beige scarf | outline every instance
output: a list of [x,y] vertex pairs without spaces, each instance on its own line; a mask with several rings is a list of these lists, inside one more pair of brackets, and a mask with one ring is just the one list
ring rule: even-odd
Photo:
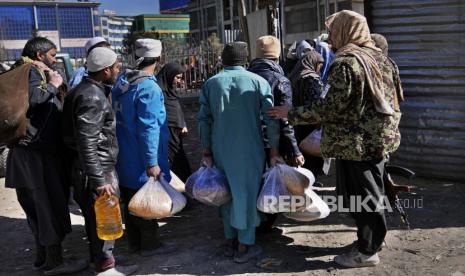
[[336,51],[336,57],[347,56],[353,56],[359,61],[363,68],[367,77],[368,86],[371,92],[372,98],[377,112],[387,115],[393,115],[394,111],[385,98],[385,92],[383,86],[383,77],[380,69],[374,57],[365,49],[368,48],[381,52],[376,46],[370,35],[370,31],[365,17],[353,11],[343,10],[328,17],[325,23],[329,30],[329,42]]

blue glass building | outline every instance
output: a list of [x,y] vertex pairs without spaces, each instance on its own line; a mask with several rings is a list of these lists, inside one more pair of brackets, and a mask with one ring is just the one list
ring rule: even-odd
[[100,26],[100,20],[98,14],[98,7],[101,3],[91,2],[40,1],[23,1],[0,1],[0,42],[2,47],[5,48],[9,60],[18,59],[27,40],[31,38],[35,33],[49,38],[55,43],[61,52],[68,53],[73,58],[78,58],[85,57],[84,45],[87,40],[94,36],[101,36],[100,28],[94,26]]

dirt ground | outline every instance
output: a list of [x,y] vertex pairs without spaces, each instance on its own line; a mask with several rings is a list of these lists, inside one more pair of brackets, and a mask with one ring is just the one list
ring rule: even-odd
[[[387,246],[380,252],[381,264],[375,268],[345,269],[339,267],[331,261],[335,255],[345,252],[357,236],[352,219],[333,213],[325,219],[302,224],[279,216],[276,226],[280,231],[258,237],[256,242],[264,248],[264,254],[258,260],[269,257],[278,262],[276,266],[265,268],[257,267],[257,261],[239,265],[222,255],[222,226],[217,209],[190,201],[187,208],[172,218],[161,220],[160,235],[163,240],[176,242],[179,247],[177,252],[169,255],[143,258],[137,255],[130,255],[125,248],[126,243],[124,238],[117,240],[115,254],[129,257],[132,261],[140,266],[137,275],[175,274],[204,275],[253,274],[326,275],[448,275],[461,276],[465,275],[465,184],[433,179],[418,178],[408,182],[398,178],[398,183],[407,183],[413,186],[413,194],[403,196],[403,203],[408,213],[411,229],[407,230],[397,215],[388,215],[389,231],[386,238]],[[33,239],[28,228],[24,213],[17,202],[14,190],[4,188],[3,178],[0,182],[0,248],[1,252],[0,267],[0,275],[42,275],[31,270],[33,255]],[[64,241],[65,256],[76,258],[87,258],[87,248],[82,216],[77,206],[71,205],[72,214],[73,231]],[[185,143],[193,168],[199,167],[199,149],[195,123],[196,105],[186,104],[186,119],[191,132]],[[322,180],[326,187],[317,191],[321,196],[334,194],[334,174]],[[91,268],[77,275],[92,275]]]

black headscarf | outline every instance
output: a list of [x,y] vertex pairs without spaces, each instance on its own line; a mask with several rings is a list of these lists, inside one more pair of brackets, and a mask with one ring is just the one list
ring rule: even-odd
[[181,106],[179,102],[179,96],[178,92],[174,86],[173,88],[173,81],[176,75],[180,74],[185,72],[185,70],[180,64],[176,63],[167,63],[160,71],[157,76],[158,83],[163,91],[164,95],[164,102],[167,115],[168,125],[171,127],[183,128],[185,125],[184,115]]
[[316,78],[320,78],[320,74],[316,72],[318,64],[323,64],[324,60],[322,56],[316,51],[312,50],[312,51],[306,53],[306,55],[299,60],[297,64],[294,68],[289,77],[289,78],[293,84],[303,78],[309,77]]

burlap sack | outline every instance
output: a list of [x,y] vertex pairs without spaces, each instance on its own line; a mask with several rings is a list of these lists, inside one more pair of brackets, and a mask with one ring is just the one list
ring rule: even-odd
[[26,132],[28,121],[26,115],[29,105],[29,72],[32,65],[31,63],[27,63],[0,75],[0,144],[11,144],[26,136]]

